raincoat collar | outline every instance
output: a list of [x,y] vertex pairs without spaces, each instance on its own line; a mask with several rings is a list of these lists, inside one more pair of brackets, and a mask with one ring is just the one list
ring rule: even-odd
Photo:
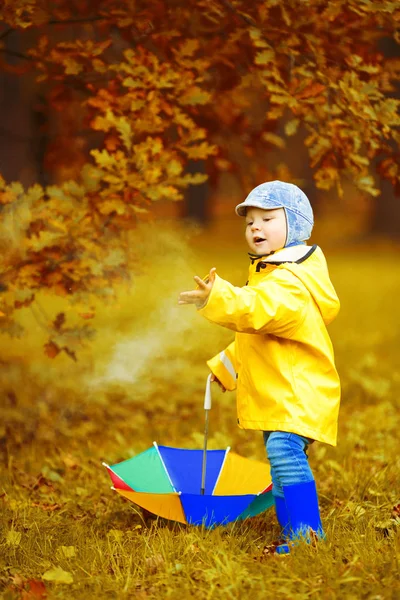
[[248,253],[252,264],[257,263],[256,269],[258,272],[261,268],[265,268],[266,264],[279,265],[285,263],[301,263],[307,259],[317,249],[318,245],[308,246],[300,243],[299,245],[287,247],[269,254],[260,256],[254,254]]

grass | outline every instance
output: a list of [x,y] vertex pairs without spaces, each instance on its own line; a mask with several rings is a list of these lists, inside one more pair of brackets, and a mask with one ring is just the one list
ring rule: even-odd
[[[360,247],[328,252],[330,272],[342,302],[341,315],[330,328],[343,388],[338,447],[315,444],[310,448],[310,462],[316,478],[327,541],[315,548],[303,545],[284,558],[265,553],[265,547],[279,535],[272,510],[251,520],[209,531],[152,518],[111,491],[102,460],[111,464],[146,449],[154,440],[167,445],[198,448],[202,445],[203,418],[202,401],[206,373],[204,360],[228,343],[232,334],[201,319],[191,307],[175,307],[177,292],[190,286],[192,275],[217,265],[219,273],[239,285],[246,280],[245,248],[215,231],[196,234],[190,243],[165,231],[161,236],[163,256],[155,256],[145,235],[140,240],[143,270],[130,290],[121,291],[117,306],[102,307],[97,320],[98,340],[82,352],[77,365],[62,355],[53,361],[41,357],[44,336],[27,310],[21,311],[21,319],[30,329],[23,341],[1,340],[2,380],[0,384],[2,423],[0,430],[0,582],[3,599],[61,598],[66,599],[116,598],[149,599],[276,598],[301,600],[310,598],[379,600],[399,598],[399,501],[400,360],[398,247]],[[241,455],[265,461],[261,434],[237,429],[234,396],[216,391],[211,415],[209,448],[230,446]],[[73,311],[73,307],[60,307],[59,301],[43,297],[40,301],[50,316],[62,309]]]

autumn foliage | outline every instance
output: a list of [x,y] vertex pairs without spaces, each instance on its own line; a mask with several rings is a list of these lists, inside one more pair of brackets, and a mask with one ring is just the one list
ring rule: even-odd
[[[26,189],[18,182],[0,181],[0,331],[21,336],[21,328],[14,320],[14,310],[32,303],[40,289],[70,298],[86,307],[81,313],[83,327],[69,327],[62,312],[50,326],[46,353],[54,358],[62,349],[75,359],[75,347],[94,334],[87,322],[94,314],[91,297],[109,298],[116,283],[126,281],[139,261],[131,233],[155,201],[181,201],[185,187],[202,183],[208,176],[186,172],[187,161],[207,161],[207,170],[215,177],[224,169],[235,173],[246,188],[271,175],[264,159],[271,147],[286,148],[294,135],[302,130],[316,184],[322,190],[334,188],[341,194],[343,177],[351,180],[363,193],[379,194],[374,170],[400,188],[399,153],[399,100],[394,97],[400,78],[400,59],[388,58],[380,49],[381,40],[392,38],[399,44],[400,10],[396,1],[314,0],[307,2],[266,0],[262,2],[190,0],[179,2],[115,0],[3,0],[0,9],[0,67],[21,77],[34,76],[46,108],[57,118],[58,134],[47,147],[44,163],[53,180],[51,185],[36,184]],[[245,172],[235,151],[238,142],[253,166]],[[20,41],[18,52],[12,48],[15,33]]]

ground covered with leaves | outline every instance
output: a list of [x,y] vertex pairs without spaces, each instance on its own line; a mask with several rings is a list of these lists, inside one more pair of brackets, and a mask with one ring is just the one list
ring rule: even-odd
[[[80,353],[77,364],[64,354],[52,361],[42,353],[46,335],[32,318],[29,308],[20,312],[29,329],[22,341],[1,340],[1,383],[0,584],[4,600],[51,598],[200,598],[343,598],[377,600],[399,597],[400,466],[399,462],[400,396],[398,302],[400,287],[398,272],[399,248],[388,246],[351,248],[328,252],[330,273],[342,302],[341,315],[330,328],[343,387],[338,446],[334,448],[315,443],[310,449],[310,462],[316,477],[327,540],[316,547],[300,546],[285,558],[270,554],[268,548],[279,532],[272,510],[256,518],[210,531],[155,519],[113,493],[102,460],[112,464],[144,450],[153,443],[200,449],[203,439],[203,394],[207,370],[203,362],[230,342],[232,334],[203,320],[192,307],[177,307],[177,292],[191,287],[193,273],[203,275],[214,265],[220,275],[241,286],[246,280],[247,263],[244,245],[219,241],[218,232],[192,234],[190,239],[157,231],[164,252],[152,253],[153,237],[143,236],[141,269],[130,289],[121,291],[117,306],[110,304],[99,311],[96,340]],[[234,394],[216,391],[210,422],[210,449],[231,446],[235,453],[265,461],[261,434],[237,429]],[[40,301],[51,319],[61,310],[57,301],[45,297]]]

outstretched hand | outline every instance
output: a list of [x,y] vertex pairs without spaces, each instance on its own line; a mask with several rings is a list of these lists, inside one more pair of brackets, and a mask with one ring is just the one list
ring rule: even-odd
[[195,304],[197,308],[202,308],[207,302],[213,286],[215,280],[216,272],[216,268],[212,268],[209,273],[208,277],[204,280],[197,276],[194,276],[194,279],[197,284],[197,288],[191,291],[181,292],[178,300],[178,304]]

